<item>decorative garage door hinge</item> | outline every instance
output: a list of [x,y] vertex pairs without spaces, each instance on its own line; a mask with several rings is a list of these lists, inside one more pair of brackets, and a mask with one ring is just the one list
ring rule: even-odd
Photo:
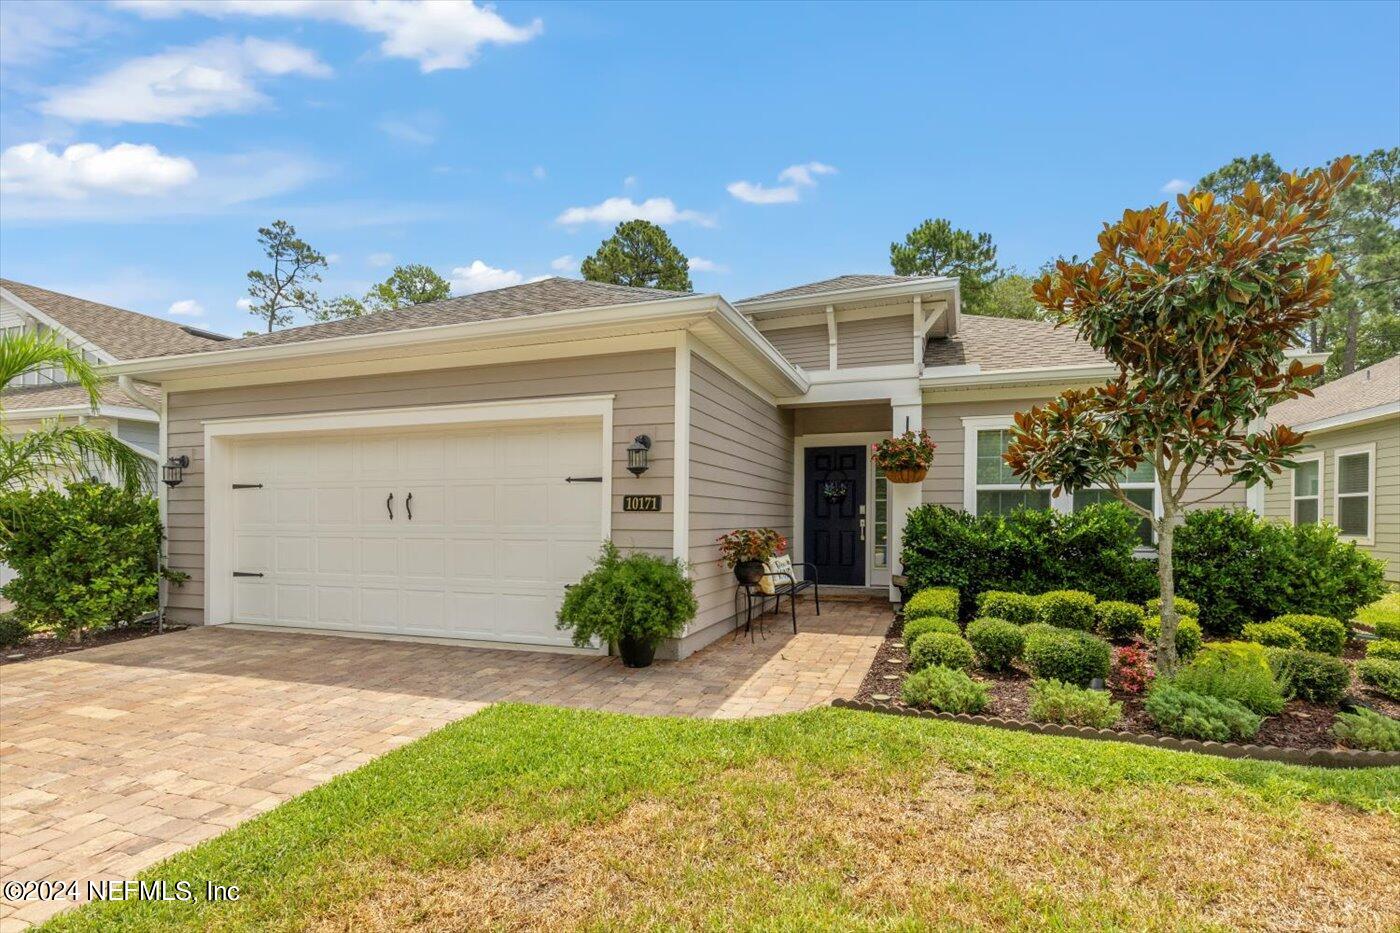
[[242,577],[261,578],[265,575],[261,572],[249,572],[235,571],[231,574],[237,578]]
[[232,489],[259,489],[263,488],[263,484],[259,483],[253,484],[239,483],[232,484]]
[[566,482],[571,483],[579,482],[580,483],[602,483],[604,477],[598,476],[578,477],[574,477],[566,477]]

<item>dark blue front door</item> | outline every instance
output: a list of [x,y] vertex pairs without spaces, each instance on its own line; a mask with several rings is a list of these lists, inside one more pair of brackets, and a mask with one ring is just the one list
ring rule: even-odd
[[804,476],[804,560],[815,565],[820,584],[865,586],[865,555],[864,532],[867,453],[865,446],[842,446],[838,447],[810,447],[806,449]]

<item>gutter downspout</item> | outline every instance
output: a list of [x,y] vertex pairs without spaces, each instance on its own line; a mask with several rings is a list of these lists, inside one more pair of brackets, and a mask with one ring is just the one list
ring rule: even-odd
[[[167,559],[165,530],[167,509],[166,489],[160,479],[160,466],[165,462],[165,412],[163,404],[154,402],[136,388],[135,382],[130,375],[118,375],[117,382],[119,389],[136,404],[157,414],[160,440],[155,480],[157,491],[159,518],[162,534],[158,556],[158,569],[165,567]],[[168,597],[168,585],[162,573],[158,580],[157,630],[163,633]],[[162,403],[165,399],[162,391]]]

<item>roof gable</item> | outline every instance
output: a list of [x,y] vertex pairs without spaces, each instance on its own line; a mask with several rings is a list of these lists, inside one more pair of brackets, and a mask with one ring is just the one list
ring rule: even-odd
[[1079,339],[1072,329],[1041,321],[963,314],[956,336],[930,339],[926,346],[924,362],[926,367],[955,366],[978,364],[983,371],[1007,370],[1040,367],[1106,365],[1106,357],[1086,342]]
[[894,284],[919,278],[887,274],[849,274],[752,296],[740,300],[735,304],[740,304],[822,294],[866,287]]
[[1371,366],[1317,387],[1311,397],[1303,396],[1276,405],[1268,413],[1267,420],[1274,424],[1297,425],[1346,416],[1400,400],[1400,354]]

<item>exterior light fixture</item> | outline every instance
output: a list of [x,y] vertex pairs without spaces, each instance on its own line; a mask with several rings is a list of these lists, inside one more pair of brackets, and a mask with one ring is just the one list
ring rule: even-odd
[[635,476],[641,476],[649,467],[649,452],[652,445],[652,440],[648,435],[642,434],[636,436],[631,444],[627,446],[628,462],[628,470]]
[[171,488],[180,485],[183,480],[183,470],[189,466],[190,462],[188,455],[182,455],[178,457],[170,456],[161,469],[162,482]]

